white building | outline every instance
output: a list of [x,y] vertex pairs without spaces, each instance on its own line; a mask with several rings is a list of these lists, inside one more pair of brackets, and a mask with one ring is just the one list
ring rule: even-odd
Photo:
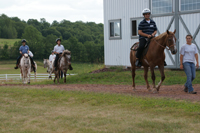
[[[107,67],[112,66],[120,66],[131,67],[130,62],[129,55],[131,46],[136,42],[138,42],[138,33],[137,28],[140,21],[143,20],[142,11],[145,8],[149,8],[152,12],[152,16],[151,14],[152,19],[156,22],[158,30],[158,35],[164,32],[168,29],[168,30],[173,31],[176,29],[176,34],[177,42],[176,44],[178,51],[180,50],[181,46],[186,42],[185,37],[187,34],[191,34],[196,45],[200,53],[200,32],[199,34],[200,26],[200,0],[104,0],[104,34],[105,64]],[[172,56],[170,51],[165,50],[166,56],[166,61],[168,65],[167,68],[179,68],[179,51],[177,54]]]

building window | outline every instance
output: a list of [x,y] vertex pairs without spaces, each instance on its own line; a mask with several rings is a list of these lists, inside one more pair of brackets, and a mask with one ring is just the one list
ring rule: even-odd
[[200,0],[180,0],[181,3],[180,4],[181,11],[187,11],[196,10],[200,10]]
[[109,20],[109,25],[110,27],[109,26],[110,35],[110,39],[121,39],[121,20],[112,20],[110,22]]
[[173,3],[172,0],[152,0],[152,14],[161,14],[168,13],[172,13],[173,9],[172,11],[173,7]]
[[131,19],[131,37],[134,38],[138,36],[138,29],[139,23],[144,19],[142,18],[137,18],[135,19]]

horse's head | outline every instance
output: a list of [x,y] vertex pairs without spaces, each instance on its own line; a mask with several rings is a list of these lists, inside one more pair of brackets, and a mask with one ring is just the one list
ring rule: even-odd
[[63,57],[65,57],[68,63],[71,63],[71,52],[68,50],[64,50],[62,54]]
[[30,65],[30,60],[28,54],[24,54],[23,56],[25,57],[23,59],[24,65],[26,68]]
[[167,32],[166,44],[167,48],[168,46],[172,54],[176,54],[177,53],[176,42],[176,37],[175,36],[176,30],[175,28],[174,32],[171,32],[167,30],[166,32]]
[[47,64],[48,59],[43,59],[44,68],[46,68],[48,64],[48,62]]

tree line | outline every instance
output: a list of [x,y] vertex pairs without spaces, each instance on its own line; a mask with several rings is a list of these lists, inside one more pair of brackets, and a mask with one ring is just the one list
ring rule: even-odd
[[[27,44],[34,55],[34,59],[39,59],[48,58],[51,52],[56,44],[55,42],[56,38],[61,38],[62,40],[61,44],[67,49],[71,51],[72,55],[72,61],[89,62],[104,62],[104,43],[103,28],[103,24],[97,24],[93,22],[85,22],[85,23],[81,21],[71,22],[67,20],[62,20],[61,22],[53,21],[51,24],[44,19],[46,18],[41,18],[39,22],[37,19],[29,19],[27,22],[16,17],[9,17],[4,14],[0,15],[0,38],[11,39],[27,39]],[[19,55],[19,48],[21,45],[21,41],[17,41],[14,45],[9,47],[7,44],[0,48],[0,60],[9,59],[16,59]]]

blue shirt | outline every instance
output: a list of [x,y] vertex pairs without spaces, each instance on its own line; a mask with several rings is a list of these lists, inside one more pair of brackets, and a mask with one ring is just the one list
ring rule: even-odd
[[28,55],[29,46],[25,45],[24,47],[22,44],[22,47],[21,45],[19,49],[22,53],[23,54],[27,53]]
[[[141,21],[138,27],[138,30],[142,30],[143,33],[150,35],[153,33],[155,32],[153,31],[157,31],[157,27],[155,22],[154,21],[150,19],[150,23],[148,23],[145,19]],[[139,35],[139,39],[144,38],[148,38],[140,35]]]

